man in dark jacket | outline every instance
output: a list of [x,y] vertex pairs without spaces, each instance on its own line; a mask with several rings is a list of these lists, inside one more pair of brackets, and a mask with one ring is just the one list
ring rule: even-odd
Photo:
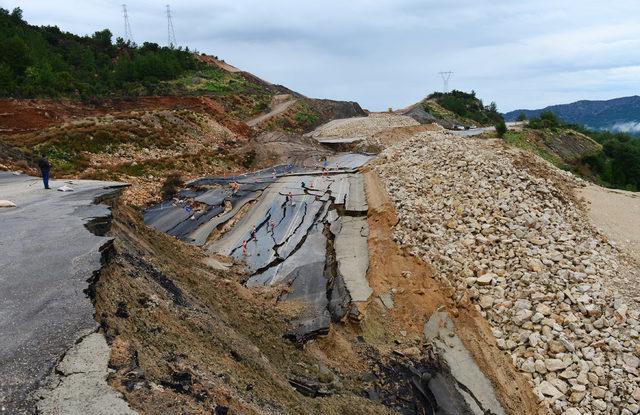
[[49,177],[51,166],[51,165],[46,155],[43,155],[41,159],[38,161],[38,165],[40,169],[45,190],[46,189],[50,189],[49,184]]

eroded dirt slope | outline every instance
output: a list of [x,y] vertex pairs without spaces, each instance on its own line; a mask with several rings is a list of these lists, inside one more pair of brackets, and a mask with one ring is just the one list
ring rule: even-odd
[[[111,380],[112,385],[123,392],[130,405],[141,413],[184,414],[236,413],[249,414],[387,414],[392,412],[378,403],[362,398],[356,382],[364,353],[353,353],[350,366],[322,357],[322,345],[312,347],[315,353],[306,352],[281,337],[292,311],[285,308],[276,308],[275,303],[278,293],[270,290],[250,291],[240,283],[242,274],[237,271],[217,271],[205,265],[202,251],[145,228],[138,217],[127,208],[115,209],[112,234],[116,239],[110,261],[100,276],[96,288],[96,316],[112,345],[110,364],[116,371]],[[316,400],[295,390],[293,383],[308,394],[330,395]]]

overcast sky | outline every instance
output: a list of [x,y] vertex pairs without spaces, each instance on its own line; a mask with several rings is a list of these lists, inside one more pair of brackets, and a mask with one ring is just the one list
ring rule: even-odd
[[[354,100],[370,110],[404,107],[443,87],[438,71],[453,70],[450,88],[475,91],[487,104],[494,100],[501,111],[523,108],[535,108],[582,99],[604,99],[639,94],[640,87],[640,0],[439,0],[239,0],[217,1],[194,0],[171,3],[176,37],[178,44],[216,55],[230,63],[272,82],[282,84],[311,97]],[[56,25],[65,30],[80,34],[88,34],[107,27],[117,36],[123,36],[122,1],[90,0],[39,0],[17,1],[0,0],[3,8],[21,7],[28,23],[40,25]],[[167,44],[165,3],[148,0],[127,0],[134,42],[152,41]]]

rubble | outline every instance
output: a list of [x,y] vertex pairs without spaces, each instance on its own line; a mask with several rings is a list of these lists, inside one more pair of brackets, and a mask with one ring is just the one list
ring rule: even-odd
[[615,288],[626,276],[626,270],[617,248],[591,227],[583,211],[558,184],[558,180],[574,180],[548,166],[548,178],[536,175],[516,162],[516,154],[494,141],[456,137],[442,132],[424,132],[393,145],[382,152],[374,165],[396,205],[399,221],[394,237],[403,248],[433,265],[444,283],[453,287],[456,301],[471,300],[491,325],[498,347],[509,353],[514,363],[530,381],[542,404],[558,414],[638,414],[640,377],[638,372],[640,349],[638,342],[640,328],[638,307]]
[[410,117],[393,114],[375,113],[364,117],[349,118],[333,120],[319,127],[312,132],[307,134],[307,136],[318,140],[336,138],[370,139],[376,134],[393,128],[413,126],[419,125],[419,123]]

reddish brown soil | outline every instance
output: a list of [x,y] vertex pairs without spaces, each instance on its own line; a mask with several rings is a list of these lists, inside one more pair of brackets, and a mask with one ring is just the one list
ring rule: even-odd
[[222,106],[210,97],[160,97],[150,96],[148,97],[114,98],[87,102],[65,99],[56,100],[46,99],[0,99],[0,134],[15,134],[38,130],[63,123],[72,119],[95,115],[103,115],[113,113],[140,110],[163,109],[187,109],[212,115],[216,120],[234,132],[246,137],[251,136],[251,130],[247,125],[232,118],[226,114]]

